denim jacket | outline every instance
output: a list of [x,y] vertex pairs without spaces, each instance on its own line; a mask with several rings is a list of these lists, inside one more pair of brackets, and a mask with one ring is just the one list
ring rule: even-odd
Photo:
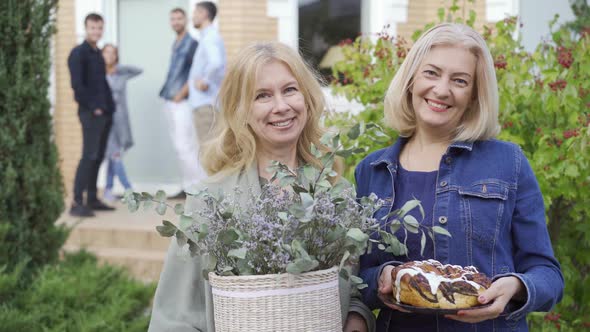
[[192,65],[193,57],[198,45],[197,41],[192,38],[188,32],[186,32],[182,40],[176,45],[176,39],[173,45],[170,65],[166,80],[166,81],[160,92],[160,97],[161,97],[167,100],[172,100],[177,93],[182,89],[183,85],[187,82],[190,69]]
[[[452,143],[442,157],[439,166],[432,224],[446,229],[453,236],[435,235],[434,258],[442,262],[465,266],[472,265],[495,280],[505,276],[514,276],[521,280],[526,289],[527,298],[525,303],[509,303],[504,314],[497,318],[476,324],[467,324],[445,318],[441,315],[437,317],[437,331],[527,331],[526,314],[533,311],[548,311],[562,298],[564,282],[560,267],[554,256],[546,225],[543,199],[533,171],[519,147],[514,144],[495,140],[481,141]],[[395,199],[394,182],[400,153],[407,139],[400,137],[393,146],[370,154],[356,167],[357,196],[362,197],[374,193],[387,203],[374,215],[378,220],[389,213]],[[363,300],[371,309],[382,308],[376,331],[392,331],[396,327],[389,327],[389,317],[394,313],[377,298],[378,281],[382,268],[394,260],[404,261],[404,257],[397,257],[376,249],[360,258],[360,275],[369,286],[362,290]]]

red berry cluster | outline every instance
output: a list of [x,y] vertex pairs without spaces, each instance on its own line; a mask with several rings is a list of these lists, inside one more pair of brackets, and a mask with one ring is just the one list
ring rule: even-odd
[[565,69],[570,68],[573,62],[573,58],[571,50],[563,47],[559,46],[557,50],[558,57],[558,61]]
[[512,128],[514,124],[513,123],[512,121],[508,121],[504,123],[502,127],[504,128],[502,129]]
[[554,91],[563,90],[567,85],[567,83],[565,80],[561,79],[556,81],[548,84],[552,91]]
[[580,135],[579,130],[577,127],[576,129],[572,129],[564,131],[563,134],[564,139],[568,139],[572,137],[576,137]]
[[542,133],[542,129],[539,127],[537,127],[535,132],[537,133],[535,134],[541,135]]
[[389,50],[388,48],[384,47],[380,48],[375,51],[375,56],[380,59],[383,59],[389,56],[390,55]]
[[363,72],[363,77],[366,78],[370,75],[373,68],[373,65],[369,65],[366,67],[365,68]]
[[561,326],[559,322],[558,322],[560,318],[561,315],[559,313],[549,312],[551,313],[547,313],[544,318],[545,321],[552,322],[559,331],[561,327]]
[[494,67],[497,69],[506,69],[507,63],[506,63],[504,55],[500,55],[496,60],[494,63]]
[[402,59],[406,57],[408,51],[407,42],[405,39],[399,36],[398,37],[395,44],[396,52],[398,58]]

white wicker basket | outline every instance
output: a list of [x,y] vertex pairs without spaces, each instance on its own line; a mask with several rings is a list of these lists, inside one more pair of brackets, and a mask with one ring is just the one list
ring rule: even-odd
[[243,332],[248,331],[265,332],[300,331],[323,332],[333,332],[342,331],[342,322],[339,293],[339,283],[338,270],[334,268],[306,273],[300,275],[282,274],[251,276],[220,276],[210,273],[209,279],[212,289],[214,309],[215,332]]

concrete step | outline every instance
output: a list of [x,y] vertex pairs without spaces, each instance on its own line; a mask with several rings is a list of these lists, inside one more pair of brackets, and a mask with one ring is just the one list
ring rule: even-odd
[[142,250],[155,250],[166,251],[170,242],[170,238],[166,238],[159,235],[154,226],[136,227],[124,224],[120,225],[82,224],[73,228],[65,245],[83,247],[114,248]]
[[[146,282],[158,282],[165,258],[167,252],[157,251],[141,250],[112,248],[90,247],[85,247],[87,251],[94,253],[97,257],[100,263],[124,267],[128,271],[135,277],[140,280]],[[79,246],[66,245],[61,249],[65,252],[75,252],[81,249]]]
[[172,210],[168,210],[163,217],[152,210],[130,213],[122,203],[115,203],[116,211],[97,212],[95,217],[82,219],[69,216],[67,210],[58,221],[58,224],[63,224],[71,228],[70,235],[62,249],[65,252],[74,252],[81,249],[85,249],[95,254],[101,263],[125,267],[135,278],[147,282],[157,282],[159,277],[171,238],[160,237],[155,228],[164,219],[176,222],[177,219]]

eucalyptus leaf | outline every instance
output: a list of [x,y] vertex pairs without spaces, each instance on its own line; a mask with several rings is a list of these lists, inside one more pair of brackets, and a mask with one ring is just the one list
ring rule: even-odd
[[408,231],[412,233],[417,234],[419,233],[419,224],[417,220],[411,215],[407,215],[403,217],[404,222],[404,226]]
[[446,229],[439,226],[435,226],[431,229],[435,232],[433,233],[444,235],[449,237],[453,237],[451,235]]
[[424,251],[426,243],[426,236],[424,232],[422,232],[421,237],[421,241],[420,243],[421,247],[420,251],[420,255],[423,256]]
[[346,262],[350,256],[350,252],[347,250],[346,250],[343,255],[339,265],[339,269],[342,269]]
[[235,257],[239,259],[246,259],[247,249],[242,247],[243,248],[236,249],[232,249],[228,251],[228,256],[231,257]]
[[404,204],[400,210],[400,216],[405,216],[408,212],[412,210],[416,207],[420,205],[421,202],[419,200],[415,199],[411,200],[410,200],[405,203]]
[[239,239],[239,236],[237,232],[233,229],[228,229],[220,232],[217,240],[224,244],[229,245]]
[[167,220],[162,220],[162,225],[156,226],[156,230],[160,233],[161,236],[165,237],[169,237],[173,236],[176,232],[177,231],[177,227],[169,221]]
[[158,190],[155,196],[155,200],[159,202],[165,202],[167,197],[165,192],[162,190]]
[[360,125],[361,124],[357,123],[348,131],[347,135],[350,140],[355,140],[359,137],[360,133]]
[[174,210],[175,214],[180,215],[182,215],[184,212],[184,205],[181,203],[177,203],[176,205],[175,203]]
[[156,208],[156,212],[160,215],[164,215],[166,213],[167,207],[166,203],[158,203],[157,207]]
[[350,238],[357,242],[362,243],[366,242],[369,238],[369,235],[365,234],[363,231],[358,228],[353,228],[349,229],[346,235]]

